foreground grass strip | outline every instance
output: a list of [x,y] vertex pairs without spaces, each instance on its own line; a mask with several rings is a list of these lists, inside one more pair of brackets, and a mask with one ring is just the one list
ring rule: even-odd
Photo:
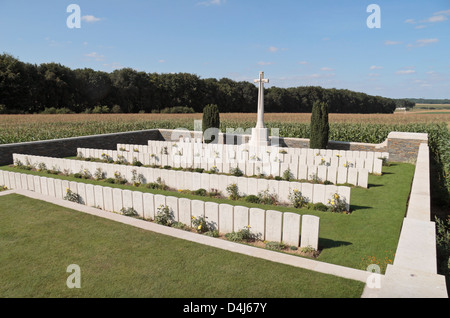
[[130,186],[105,183],[101,181],[89,180],[57,175],[49,175],[40,172],[16,169],[11,167],[0,167],[4,170],[41,175],[68,180],[121,188],[136,191],[148,192],[200,200],[261,208],[267,210],[274,210],[314,215],[320,217],[320,228],[319,247],[321,253],[318,259],[320,261],[353,268],[366,270],[368,258],[374,263],[378,262],[383,271],[387,262],[392,262],[394,259],[401,227],[406,210],[415,165],[394,163],[387,167],[383,167],[383,176],[369,176],[369,189],[357,188],[352,189],[351,206],[353,212],[349,215],[303,209],[296,209],[292,207],[263,205],[254,204],[243,201],[235,201],[183,194],[177,192],[153,190],[143,187],[138,188]]
[[[0,245],[2,252],[0,256],[0,297],[264,297],[287,298],[314,297],[360,297],[364,284],[360,282],[339,278],[254,258],[146,231],[15,194],[0,197]],[[69,289],[66,285],[67,274],[66,269],[72,263],[81,267],[81,289]]]

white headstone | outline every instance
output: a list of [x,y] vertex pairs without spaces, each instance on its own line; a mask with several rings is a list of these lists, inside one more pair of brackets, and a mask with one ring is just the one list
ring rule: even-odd
[[186,198],[179,198],[178,200],[178,204],[179,222],[180,222],[188,226],[191,226],[191,200],[190,200]]
[[191,203],[191,211],[192,217],[196,217],[196,218],[205,216],[205,203],[204,201],[196,200],[192,200]]
[[347,183],[351,184],[356,186],[358,181],[357,182],[358,176],[358,170],[355,168],[348,168],[348,172]]
[[300,238],[300,231],[301,215],[295,213],[285,212],[283,215],[283,232],[282,241],[286,244],[298,247]]
[[319,234],[319,226],[320,218],[315,216],[309,215],[303,215],[301,225],[301,242],[300,247],[311,247],[315,250],[318,250]]
[[250,229],[251,233],[252,233],[257,236],[257,238],[261,240],[265,240],[265,210],[257,208],[250,208],[249,213],[249,221]]
[[314,184],[313,195],[313,203],[325,203],[325,185],[321,184]]
[[278,211],[277,211],[270,210],[266,211],[266,223],[265,240],[270,241],[281,242],[282,238],[282,223],[283,213]]
[[154,194],[150,193],[144,193],[143,196],[143,217],[148,220],[153,220],[155,217],[155,211],[154,198]]
[[[218,230],[219,228],[219,204],[218,204],[214,202],[205,202],[203,208],[204,206],[204,215],[208,224],[212,227],[213,230]],[[200,206],[200,203],[196,205]]]
[[233,231],[233,206],[228,204],[219,204],[219,227],[218,229],[220,233],[229,233]]
[[122,194],[122,190],[118,188],[113,188],[112,195],[113,193],[113,211],[119,213],[124,206],[123,205]]
[[247,207],[239,206],[235,206],[234,209],[234,231],[236,232],[249,226],[249,208]]
[[80,202],[78,203],[86,205],[86,184],[82,183],[77,183],[77,192],[79,196]]
[[358,186],[365,188],[368,188],[368,175],[369,173],[367,169],[361,168],[363,169],[358,169]]
[[[27,182],[28,190],[33,191],[35,191],[34,183],[34,179],[33,175],[27,175]],[[1,185],[6,185],[3,181]]]
[[348,168],[343,167],[339,166],[341,167],[338,167],[337,176],[337,184],[343,184],[347,183],[347,178]]
[[302,183],[302,192],[301,190],[302,196],[306,198],[307,202],[313,202],[313,198],[314,184],[308,183]]
[[133,203],[133,207],[136,212],[139,216],[143,218],[144,216],[143,194],[143,193],[139,191],[133,191],[132,194]]
[[92,207],[96,206],[95,205],[95,198],[94,189],[94,185],[90,184],[85,184],[85,196],[84,201],[85,205]]
[[173,196],[167,196],[166,199],[166,204],[169,208],[170,207],[173,212],[173,214],[174,220],[178,222],[179,221],[178,206],[178,198]]

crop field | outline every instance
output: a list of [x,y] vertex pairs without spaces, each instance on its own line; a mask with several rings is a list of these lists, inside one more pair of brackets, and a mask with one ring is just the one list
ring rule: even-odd
[[[73,137],[78,136],[159,128],[164,129],[185,128],[193,130],[194,126],[194,120],[201,120],[203,114],[70,114],[56,115],[52,114],[44,115],[0,115],[0,144]],[[450,112],[448,114],[420,113],[382,114],[330,114],[331,132],[330,140],[369,142],[382,142],[387,135],[382,127],[388,126],[392,129],[398,129],[417,130],[419,125],[442,123],[450,124]],[[269,128],[279,128],[281,137],[289,137],[308,138],[310,113],[270,113],[265,115],[265,120]],[[241,128],[246,129],[254,127],[256,120],[256,114],[250,113],[222,113],[221,118],[221,129],[225,132],[227,128]],[[406,129],[406,125],[413,125]]]

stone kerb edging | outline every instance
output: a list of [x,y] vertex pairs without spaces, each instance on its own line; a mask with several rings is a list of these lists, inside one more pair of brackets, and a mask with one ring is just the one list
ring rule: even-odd
[[123,177],[130,181],[136,176],[142,176],[144,183],[156,182],[160,178],[168,187],[180,190],[187,190],[194,191],[202,188],[208,191],[215,189],[224,194],[228,193],[226,189],[230,184],[236,184],[241,195],[258,195],[259,192],[268,190],[270,193],[275,194],[281,203],[290,203],[288,194],[296,189],[310,202],[328,204],[329,199],[332,199],[333,195],[338,194],[345,201],[347,210],[350,208],[351,188],[347,186],[342,186],[318,184],[271,180],[261,178],[239,177],[224,175],[171,170],[156,168],[142,167],[76,160],[17,154],[13,154],[13,158],[15,163],[19,161],[23,164],[29,164],[37,167],[41,163],[45,163],[48,170],[54,168],[59,171],[73,174],[86,172],[93,176],[97,169],[101,169],[105,174],[105,178],[115,178],[117,171]]
[[[107,150],[84,148],[77,148],[78,156],[85,158],[104,159],[106,155],[114,161],[122,160],[127,163],[131,164],[136,160],[147,166],[157,165],[163,167],[168,166],[174,168],[201,168],[207,171],[214,169],[219,173],[230,174],[234,168],[239,168],[244,176],[253,176],[261,174],[265,176],[283,177],[284,172],[289,169],[292,179],[297,180],[307,180],[311,181],[316,178],[323,182],[327,181],[333,184],[343,184],[347,183],[351,185],[367,188],[369,172],[367,169],[359,167],[355,168],[341,166],[341,167],[322,165],[314,165],[287,163],[256,161],[231,161],[227,163],[220,159],[210,161],[205,157],[193,158],[194,162],[189,163],[180,156],[174,155],[159,155],[152,157],[149,153]],[[382,162],[380,159],[376,166],[376,170],[381,172],[382,168]]]
[[[302,216],[295,213],[244,207],[175,197],[121,189],[57,179],[46,177],[0,170],[0,184],[5,184],[9,189],[18,190],[22,189],[32,191],[47,196],[64,199],[68,189],[73,193],[78,194],[81,201],[79,203],[84,205],[98,208],[111,212],[119,212],[123,209],[132,208],[142,219],[154,220],[160,206],[167,206],[172,209],[174,220],[192,227],[192,217],[206,217],[211,226],[223,234],[241,230],[250,226],[250,231],[262,240],[282,242],[291,246],[312,247],[318,250],[318,242],[319,218],[311,215]],[[314,220],[315,224],[309,227],[310,221],[301,226],[301,218]],[[299,242],[302,235],[302,244]]]
[[[425,143],[421,143],[418,150],[415,170],[406,217],[404,218],[397,248],[393,264],[388,264],[386,271],[379,288],[375,289],[366,287],[362,296],[364,298],[448,298],[445,276],[437,274],[436,236],[435,223],[431,222],[430,207],[429,146]],[[417,138],[424,139],[420,134]],[[406,137],[412,139],[415,135]]]

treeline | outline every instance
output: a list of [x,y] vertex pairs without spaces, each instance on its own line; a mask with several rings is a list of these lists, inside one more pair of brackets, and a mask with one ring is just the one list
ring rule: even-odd
[[408,98],[407,100],[413,103],[418,104],[450,104],[450,99],[428,99],[418,98],[416,99],[412,98]]
[[[23,62],[8,54],[1,54],[0,59],[0,113],[37,113],[55,111],[80,113],[85,112],[116,112],[131,113],[144,112],[148,113],[166,111],[173,107],[183,107],[189,111],[202,112],[205,106],[211,104],[218,105],[220,112],[257,112],[257,87],[252,83],[242,81],[238,82],[227,78],[217,79],[212,78],[202,79],[198,75],[185,73],[169,74],[148,73],[125,68],[108,73],[87,68],[74,70],[56,63],[45,63],[38,65]],[[330,113],[393,113],[397,105],[397,100],[340,89],[327,89],[312,86],[308,87],[283,88],[273,87],[265,89],[265,112],[311,112],[313,103],[318,100],[328,103]]]

